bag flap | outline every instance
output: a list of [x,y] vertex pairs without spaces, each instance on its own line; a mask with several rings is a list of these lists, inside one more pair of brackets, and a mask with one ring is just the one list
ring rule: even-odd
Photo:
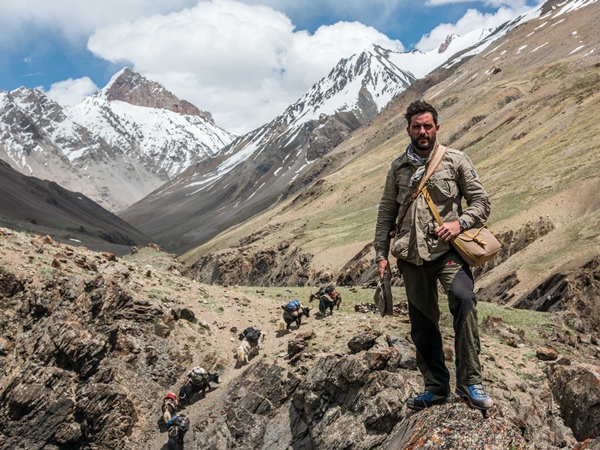
[[[479,236],[481,232],[485,227],[486,226],[481,226],[483,227],[476,228],[472,228],[464,231],[459,234],[455,239],[460,239],[461,241],[468,242],[481,240]],[[483,245],[487,244],[485,242],[481,242],[482,246]]]

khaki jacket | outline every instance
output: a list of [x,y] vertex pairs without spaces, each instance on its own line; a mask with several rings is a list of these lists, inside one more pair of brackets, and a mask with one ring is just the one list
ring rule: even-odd
[[[379,206],[374,243],[377,261],[388,258],[389,250],[395,257],[420,266],[425,261],[435,260],[449,250],[450,244],[439,240],[433,230],[438,226],[422,193],[412,203],[390,247],[389,231],[395,228],[395,223],[410,200],[414,188],[410,186],[410,178],[414,174],[405,152],[390,164],[382,197]],[[484,224],[492,210],[489,199],[476,173],[470,158],[463,152],[448,148],[442,161],[427,183],[427,188],[444,222],[449,222],[461,219],[465,221],[468,227]],[[467,207],[463,211],[462,202],[464,197]]]

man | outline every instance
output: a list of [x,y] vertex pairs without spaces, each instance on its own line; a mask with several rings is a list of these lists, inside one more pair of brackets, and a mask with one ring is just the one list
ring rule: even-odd
[[[395,234],[390,252],[397,258],[398,267],[403,277],[409,304],[411,335],[416,347],[417,364],[424,378],[425,392],[406,401],[408,407],[417,410],[446,402],[451,398],[450,375],[445,363],[439,320],[437,284],[438,279],[448,296],[449,308],[452,314],[455,339],[456,393],[470,402],[473,407],[486,410],[494,405],[483,386],[479,357],[480,347],[473,278],[470,268],[449,243],[461,230],[486,221],[490,213],[489,199],[468,157],[460,151],[448,149],[436,170],[427,182],[427,189],[443,220],[443,224],[439,227],[421,191],[411,202],[411,197],[439,145],[435,137],[439,129],[437,113],[433,106],[423,101],[415,101],[406,110],[407,132],[411,142],[406,149],[391,165],[379,207],[374,244],[379,277],[383,280],[384,272],[391,272],[388,257],[390,250],[390,236]],[[468,205],[464,211],[461,203],[463,197]]]

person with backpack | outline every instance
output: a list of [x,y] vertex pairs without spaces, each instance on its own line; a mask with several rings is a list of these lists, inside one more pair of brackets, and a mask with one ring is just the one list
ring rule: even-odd
[[[473,407],[486,411],[494,405],[484,387],[480,359],[480,344],[473,276],[469,266],[453,248],[451,242],[463,230],[475,225],[484,225],[491,211],[489,198],[468,156],[461,151],[447,148],[439,143],[436,137],[439,128],[437,111],[429,103],[419,100],[408,105],[405,116],[410,144],[391,164],[379,205],[374,242],[379,278],[383,280],[385,274],[391,275],[388,252],[395,257],[404,282],[408,300],[412,339],[416,347],[417,365],[424,379],[424,392],[406,401],[408,409],[419,410],[451,400],[450,372],[446,366],[439,323],[438,290],[438,279],[448,296],[449,309],[453,317],[456,381],[456,393],[467,400]],[[438,226],[428,202],[427,194],[443,218],[443,223]],[[467,206],[463,210],[463,199]]]

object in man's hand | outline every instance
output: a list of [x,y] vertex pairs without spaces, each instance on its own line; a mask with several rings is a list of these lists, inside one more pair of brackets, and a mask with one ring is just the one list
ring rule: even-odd
[[376,306],[382,317],[386,315],[392,315],[393,311],[393,300],[391,288],[391,283],[390,276],[386,271],[383,280],[379,280],[374,296],[374,301]]

